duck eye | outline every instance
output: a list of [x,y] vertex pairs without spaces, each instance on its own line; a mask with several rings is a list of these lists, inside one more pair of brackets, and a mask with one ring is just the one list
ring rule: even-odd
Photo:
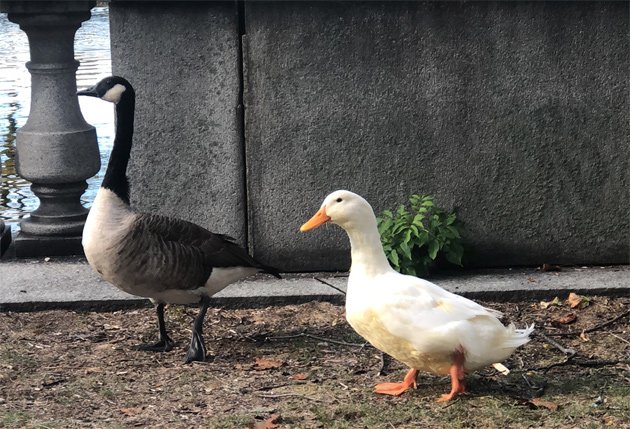
[[342,202],[342,198],[337,198],[336,201],[338,203]]

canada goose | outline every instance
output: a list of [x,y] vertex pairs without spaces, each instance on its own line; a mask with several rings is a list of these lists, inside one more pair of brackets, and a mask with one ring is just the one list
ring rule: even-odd
[[159,328],[159,342],[138,346],[140,350],[157,351],[170,351],[174,345],[167,333],[164,320],[164,307],[166,303],[181,304],[201,303],[201,309],[194,322],[192,338],[185,361],[205,361],[206,351],[202,334],[202,326],[211,296],[231,283],[257,272],[268,273],[280,278],[278,271],[255,260],[229,236],[213,233],[193,223],[156,214],[135,212],[129,205],[129,187],[126,171],[132,145],[135,102],[135,91],[129,82],[122,77],[112,76],[99,81],[94,87],[78,92],[78,95],[97,97],[115,104],[116,120],[115,139],[104,179],[87,218],[82,237],[83,248],[90,266],[106,280],[125,292],[135,295],[150,298],[156,305]]
[[412,276],[400,274],[391,268],[383,251],[374,213],[369,203],[359,195],[341,189],[327,196],[316,214],[299,229],[305,232],[328,222],[336,224],[345,230],[350,238],[352,263],[347,288],[346,317],[350,325],[362,336],[378,349],[401,361],[411,368],[401,383],[380,383],[375,388],[376,393],[398,396],[415,385],[419,370],[451,375],[451,392],[440,396],[439,401],[447,401],[464,392],[464,371],[477,369],[506,359],[516,348],[528,342],[533,325],[525,329],[515,329],[514,325],[504,326],[498,319],[502,313],[484,307],[464,297],[451,293],[428,281]]

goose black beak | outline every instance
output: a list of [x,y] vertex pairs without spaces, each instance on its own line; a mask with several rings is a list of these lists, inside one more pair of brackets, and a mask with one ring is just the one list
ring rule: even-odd
[[87,96],[98,97],[98,94],[95,87],[92,87],[87,89],[78,91],[77,94],[78,96],[83,95]]

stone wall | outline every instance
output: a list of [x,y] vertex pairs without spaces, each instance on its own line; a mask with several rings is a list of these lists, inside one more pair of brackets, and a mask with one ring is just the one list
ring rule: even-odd
[[570,264],[627,263],[629,255],[628,136],[628,2],[297,2],[246,2],[240,13],[244,23],[242,53],[245,112],[245,165],[235,107],[239,88],[237,22],[231,6],[211,2],[180,5],[112,2],[112,35],[114,70],[132,75],[139,88],[138,144],[134,150],[133,181],[142,193],[133,195],[139,206],[185,216],[217,231],[235,233],[244,240],[244,221],[248,227],[248,243],[256,256],[285,270],[332,270],[348,268],[348,243],[344,233],[335,226],[300,235],[297,228],[316,211],[326,193],[343,187],[364,195],[378,212],[404,202],[411,193],[434,194],[439,205],[456,209],[466,227],[470,266],[532,265],[547,262]]
[[201,2],[111,2],[110,7],[110,23],[113,73],[129,78],[136,90],[136,115],[134,144],[130,166],[131,200],[135,207],[185,219],[238,238],[244,243],[246,235],[245,187],[243,179],[242,114],[238,110],[240,83],[238,16],[235,3]]

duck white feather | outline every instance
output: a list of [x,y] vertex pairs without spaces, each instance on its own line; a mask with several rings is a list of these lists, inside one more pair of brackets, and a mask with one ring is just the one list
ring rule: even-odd
[[418,370],[455,376],[451,393],[443,396],[441,400],[449,400],[463,391],[463,372],[477,369],[504,360],[518,347],[528,342],[533,325],[525,329],[516,329],[513,325],[505,326],[497,319],[503,315],[498,311],[486,308],[470,300],[447,291],[426,280],[398,273],[391,268],[384,253],[378,232],[376,218],[369,203],[358,195],[342,189],[327,196],[316,215],[301,227],[302,232],[328,222],[336,223],[346,231],[350,239],[352,260],[346,299],[346,319],[357,332],[378,349],[408,365],[411,369],[403,383],[387,383],[377,386],[377,392],[397,395],[414,385]]

